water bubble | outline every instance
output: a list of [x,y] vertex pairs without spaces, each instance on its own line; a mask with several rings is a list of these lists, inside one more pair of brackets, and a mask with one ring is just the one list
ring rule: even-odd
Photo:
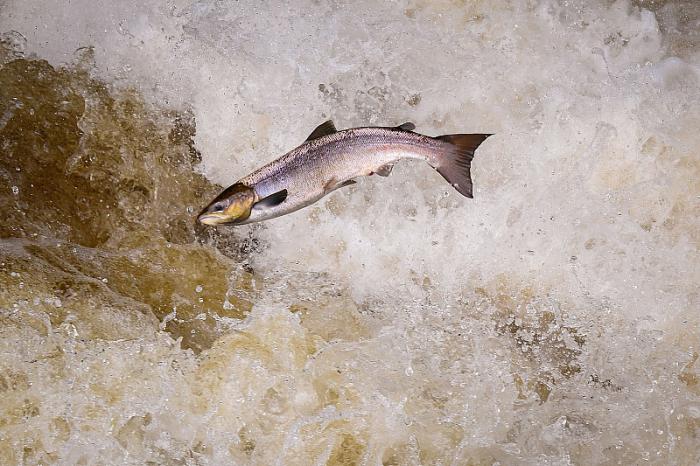
[[203,290],[203,286],[201,285],[197,285],[195,289],[195,290],[197,293],[201,293]]
[[14,195],[18,195],[19,193],[19,187],[14,185],[11,188],[12,192]]

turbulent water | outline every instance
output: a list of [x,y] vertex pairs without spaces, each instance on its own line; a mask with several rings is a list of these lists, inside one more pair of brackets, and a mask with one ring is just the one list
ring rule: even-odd
[[[237,2],[174,0],[166,2],[6,0],[0,7],[0,464],[510,465],[623,464],[694,465],[700,463],[700,7],[696,1],[557,1]],[[367,178],[299,212],[261,224],[220,230],[195,226],[194,216],[221,188],[303,141],[315,126],[331,117],[339,128],[414,122],[422,134],[495,133],[479,150],[473,168],[475,200],[463,199],[426,164],[401,162],[387,179]]]

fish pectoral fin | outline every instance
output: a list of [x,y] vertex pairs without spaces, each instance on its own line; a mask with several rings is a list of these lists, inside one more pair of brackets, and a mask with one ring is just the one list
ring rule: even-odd
[[415,124],[411,122],[406,122],[400,125],[395,128],[396,129],[403,131],[407,131],[409,132],[414,130],[415,128]]
[[284,189],[266,197],[254,204],[254,208],[258,209],[262,209],[274,207],[284,202],[288,195],[287,189]]
[[381,166],[374,171],[377,175],[384,177],[388,177],[390,174],[392,170],[394,165],[392,164],[386,164]]
[[315,130],[307,137],[306,142],[317,139],[330,134],[337,132],[337,131],[332,120],[329,120],[316,127]]
[[335,178],[333,178],[328,182],[326,183],[324,187],[324,191],[326,194],[339,188],[356,184],[356,181],[352,180],[352,179],[344,181],[345,182],[339,183],[337,182]]

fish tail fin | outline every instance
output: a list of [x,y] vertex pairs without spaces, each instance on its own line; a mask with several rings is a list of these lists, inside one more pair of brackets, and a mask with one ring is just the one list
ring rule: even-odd
[[445,135],[434,138],[449,144],[446,148],[440,155],[430,162],[433,167],[459,192],[468,198],[472,198],[471,163],[477,148],[484,140],[488,138],[492,134],[455,134],[451,135]]

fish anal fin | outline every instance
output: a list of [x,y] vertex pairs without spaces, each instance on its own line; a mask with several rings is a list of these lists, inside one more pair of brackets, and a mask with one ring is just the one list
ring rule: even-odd
[[345,181],[341,183],[338,183],[336,179],[334,178],[333,178],[327,182],[324,187],[324,192],[327,193],[343,187],[352,185],[357,183],[355,181],[351,179]]
[[386,164],[381,166],[375,170],[373,171],[378,175],[384,177],[388,177],[390,174],[392,170],[394,165],[392,164]]
[[415,128],[415,124],[411,122],[406,122],[394,128],[396,129],[409,132],[414,130]]
[[329,120],[316,127],[306,140],[307,142],[313,140],[320,138],[327,135],[337,132],[337,131],[332,120]]
[[285,189],[268,196],[259,201],[253,206],[258,209],[263,208],[269,208],[274,207],[281,204],[287,198],[288,194],[287,190]]

